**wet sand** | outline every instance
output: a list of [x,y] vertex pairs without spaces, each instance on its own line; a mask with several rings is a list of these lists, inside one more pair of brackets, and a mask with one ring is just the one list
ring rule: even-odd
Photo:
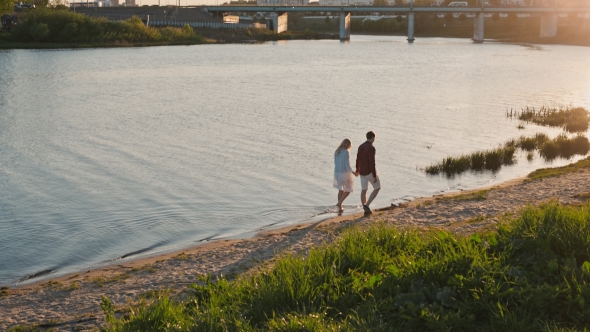
[[[475,232],[494,229],[502,219],[515,213],[528,204],[536,204],[553,199],[565,204],[581,203],[583,199],[575,196],[590,192],[590,168],[552,178],[534,181],[522,178],[491,187],[453,194],[418,199],[403,205],[376,210],[372,216],[354,215],[344,216],[262,232],[249,239],[216,241],[181,251],[122,263],[7,289],[0,290],[0,330],[21,325],[31,326],[36,324],[41,330],[50,329],[54,331],[76,331],[93,330],[105,323],[100,305],[101,295],[110,298],[118,309],[138,301],[153,291],[168,289],[175,296],[185,296],[188,285],[198,282],[198,277],[209,274],[214,277],[222,275],[232,279],[239,274],[250,273],[270,266],[279,253],[304,253],[309,249],[333,241],[342,229],[351,225],[363,226],[381,222],[394,226],[427,229],[444,229],[460,234],[470,234]],[[350,203],[358,197],[350,197]]]

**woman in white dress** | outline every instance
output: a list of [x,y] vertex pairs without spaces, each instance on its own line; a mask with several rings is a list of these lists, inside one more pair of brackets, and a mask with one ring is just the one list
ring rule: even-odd
[[333,187],[339,190],[338,195],[338,203],[336,204],[339,210],[339,213],[343,212],[342,203],[353,190],[354,182],[354,176],[358,176],[351,168],[349,157],[349,150],[352,145],[350,139],[344,139],[340,145],[336,150],[334,156],[335,169],[334,170],[334,178]]

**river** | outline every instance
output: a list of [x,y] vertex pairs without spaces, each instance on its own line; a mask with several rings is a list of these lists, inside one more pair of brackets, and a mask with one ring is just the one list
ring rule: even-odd
[[[332,188],[333,152],[345,136],[353,141],[352,162],[367,130],[376,132],[377,168],[383,187],[373,206],[386,206],[397,200],[485,186],[522,176],[537,168],[568,164],[567,159],[547,163],[537,156],[530,162],[519,154],[517,164],[493,173],[467,174],[452,178],[428,176],[420,169],[449,156],[491,148],[511,138],[543,132],[555,137],[560,130],[526,124],[524,130],[517,130],[518,121],[505,118],[507,109],[546,105],[590,107],[590,48],[557,45],[539,46],[492,43],[476,44],[464,39],[421,38],[409,45],[403,37],[353,35],[349,44],[336,41],[297,41],[243,44],[68,50],[0,50],[0,285],[32,281],[26,277],[46,270],[46,277],[103,265],[123,257],[129,259],[183,248],[214,239],[251,236],[256,230],[335,216],[336,190]],[[359,181],[345,204],[346,213],[359,212]]]

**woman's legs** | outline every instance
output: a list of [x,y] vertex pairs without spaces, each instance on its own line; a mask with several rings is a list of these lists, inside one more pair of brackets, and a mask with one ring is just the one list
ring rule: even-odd
[[337,205],[339,209],[340,213],[341,212],[343,211],[342,206],[343,201],[347,198],[350,193],[351,192],[346,192],[341,190],[340,192],[339,190],[339,200]]

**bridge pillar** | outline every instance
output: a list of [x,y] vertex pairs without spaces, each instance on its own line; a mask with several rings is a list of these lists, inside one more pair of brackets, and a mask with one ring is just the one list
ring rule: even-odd
[[413,43],[414,39],[414,26],[415,16],[414,12],[410,12],[407,14],[408,20],[408,37],[407,39],[409,43]]
[[557,32],[557,24],[558,18],[556,13],[549,13],[551,14],[541,15],[540,36],[542,38],[548,37],[552,37],[556,36]]
[[340,41],[345,41],[350,40],[350,17],[351,17],[350,13],[341,12],[340,17]]
[[480,13],[475,16],[474,21],[474,32],[473,41],[476,43],[483,43],[484,41],[484,13]]
[[288,15],[286,12],[280,13],[275,11],[272,15],[272,24],[273,22],[272,30],[276,33],[280,33],[288,30]]

